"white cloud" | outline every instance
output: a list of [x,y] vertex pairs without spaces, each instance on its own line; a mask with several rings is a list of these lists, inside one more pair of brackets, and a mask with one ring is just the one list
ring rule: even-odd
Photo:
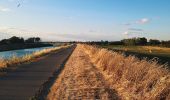
[[34,36],[35,35],[34,32],[24,29],[12,27],[0,26],[0,33],[4,33],[9,35],[10,36],[15,36],[13,35],[18,36],[26,36],[24,37]]
[[122,25],[128,26],[132,25],[132,23],[125,23]]
[[143,18],[138,20],[137,20],[133,22],[129,22],[122,25],[128,26],[138,24],[146,24],[150,22],[152,20],[148,18]]
[[12,10],[9,8],[1,7],[0,5],[0,12],[8,12]]
[[146,24],[150,22],[152,20],[148,18],[143,18],[141,19],[136,21],[136,24]]
[[122,34],[125,35],[129,35],[129,33],[130,32],[126,31]]
[[129,31],[143,31],[143,29],[133,28],[128,28]]
[[144,32],[144,30],[143,29],[133,28],[128,28],[127,31],[124,32],[123,35],[127,35],[138,34],[143,34]]

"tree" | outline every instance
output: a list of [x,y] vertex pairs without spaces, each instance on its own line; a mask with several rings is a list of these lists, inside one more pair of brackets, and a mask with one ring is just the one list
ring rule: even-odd
[[135,38],[125,39],[120,42],[123,42],[123,44],[128,45],[146,45],[147,44],[147,40],[144,36],[143,38]]
[[36,37],[35,40],[36,42],[40,42],[42,40],[38,37]]
[[29,43],[33,43],[40,42],[42,40],[38,37],[34,38],[36,37],[32,37],[30,38],[29,38],[24,42]]
[[136,45],[135,38],[130,38],[132,39],[126,39],[122,40],[123,44],[126,45]]
[[110,43],[107,41],[100,40],[102,41],[98,44],[103,45],[108,45]]
[[19,37],[14,36],[10,38],[8,39],[10,40],[8,40],[10,44],[20,43],[24,43],[24,39],[23,38],[19,38]]
[[113,41],[109,42],[109,45],[123,45],[123,42],[121,41]]
[[163,41],[161,42],[161,46],[168,47],[170,47],[170,40],[168,41]]
[[159,45],[161,42],[158,40],[154,39],[150,39],[149,42],[150,45]]
[[136,45],[146,45],[147,44],[147,40],[144,36],[143,38],[137,38],[136,41]]
[[34,38],[28,38],[28,39],[24,41],[27,43],[34,43],[34,41],[35,43]]
[[8,44],[8,40],[6,39],[4,39],[0,41],[0,43],[1,45]]

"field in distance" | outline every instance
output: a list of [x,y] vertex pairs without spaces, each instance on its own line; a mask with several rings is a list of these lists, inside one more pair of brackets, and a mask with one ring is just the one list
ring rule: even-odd
[[110,49],[115,51],[122,52],[126,55],[128,56],[130,55],[134,55],[139,58],[142,59],[147,57],[149,59],[157,58],[158,62],[162,64],[167,63],[169,63],[170,65],[170,48],[163,47],[153,46],[132,46],[116,45],[100,45],[101,47]]

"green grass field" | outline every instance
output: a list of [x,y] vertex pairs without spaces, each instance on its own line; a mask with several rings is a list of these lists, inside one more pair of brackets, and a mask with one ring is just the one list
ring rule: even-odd
[[109,45],[105,46],[102,46],[102,47],[111,49],[116,50],[127,51],[139,53],[150,54],[150,55],[163,56],[170,57],[170,48],[161,47],[151,46],[130,46],[116,45]]

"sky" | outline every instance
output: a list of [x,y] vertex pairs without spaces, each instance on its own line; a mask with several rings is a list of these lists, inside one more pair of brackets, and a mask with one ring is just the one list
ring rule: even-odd
[[36,36],[40,37],[45,41],[97,41],[104,40],[115,41],[120,40],[125,38],[138,37],[146,37],[149,39],[170,40],[170,12],[169,14],[170,8],[170,0],[0,0],[0,39],[8,38],[15,35],[16,36],[27,38],[32,36],[36,37]]

